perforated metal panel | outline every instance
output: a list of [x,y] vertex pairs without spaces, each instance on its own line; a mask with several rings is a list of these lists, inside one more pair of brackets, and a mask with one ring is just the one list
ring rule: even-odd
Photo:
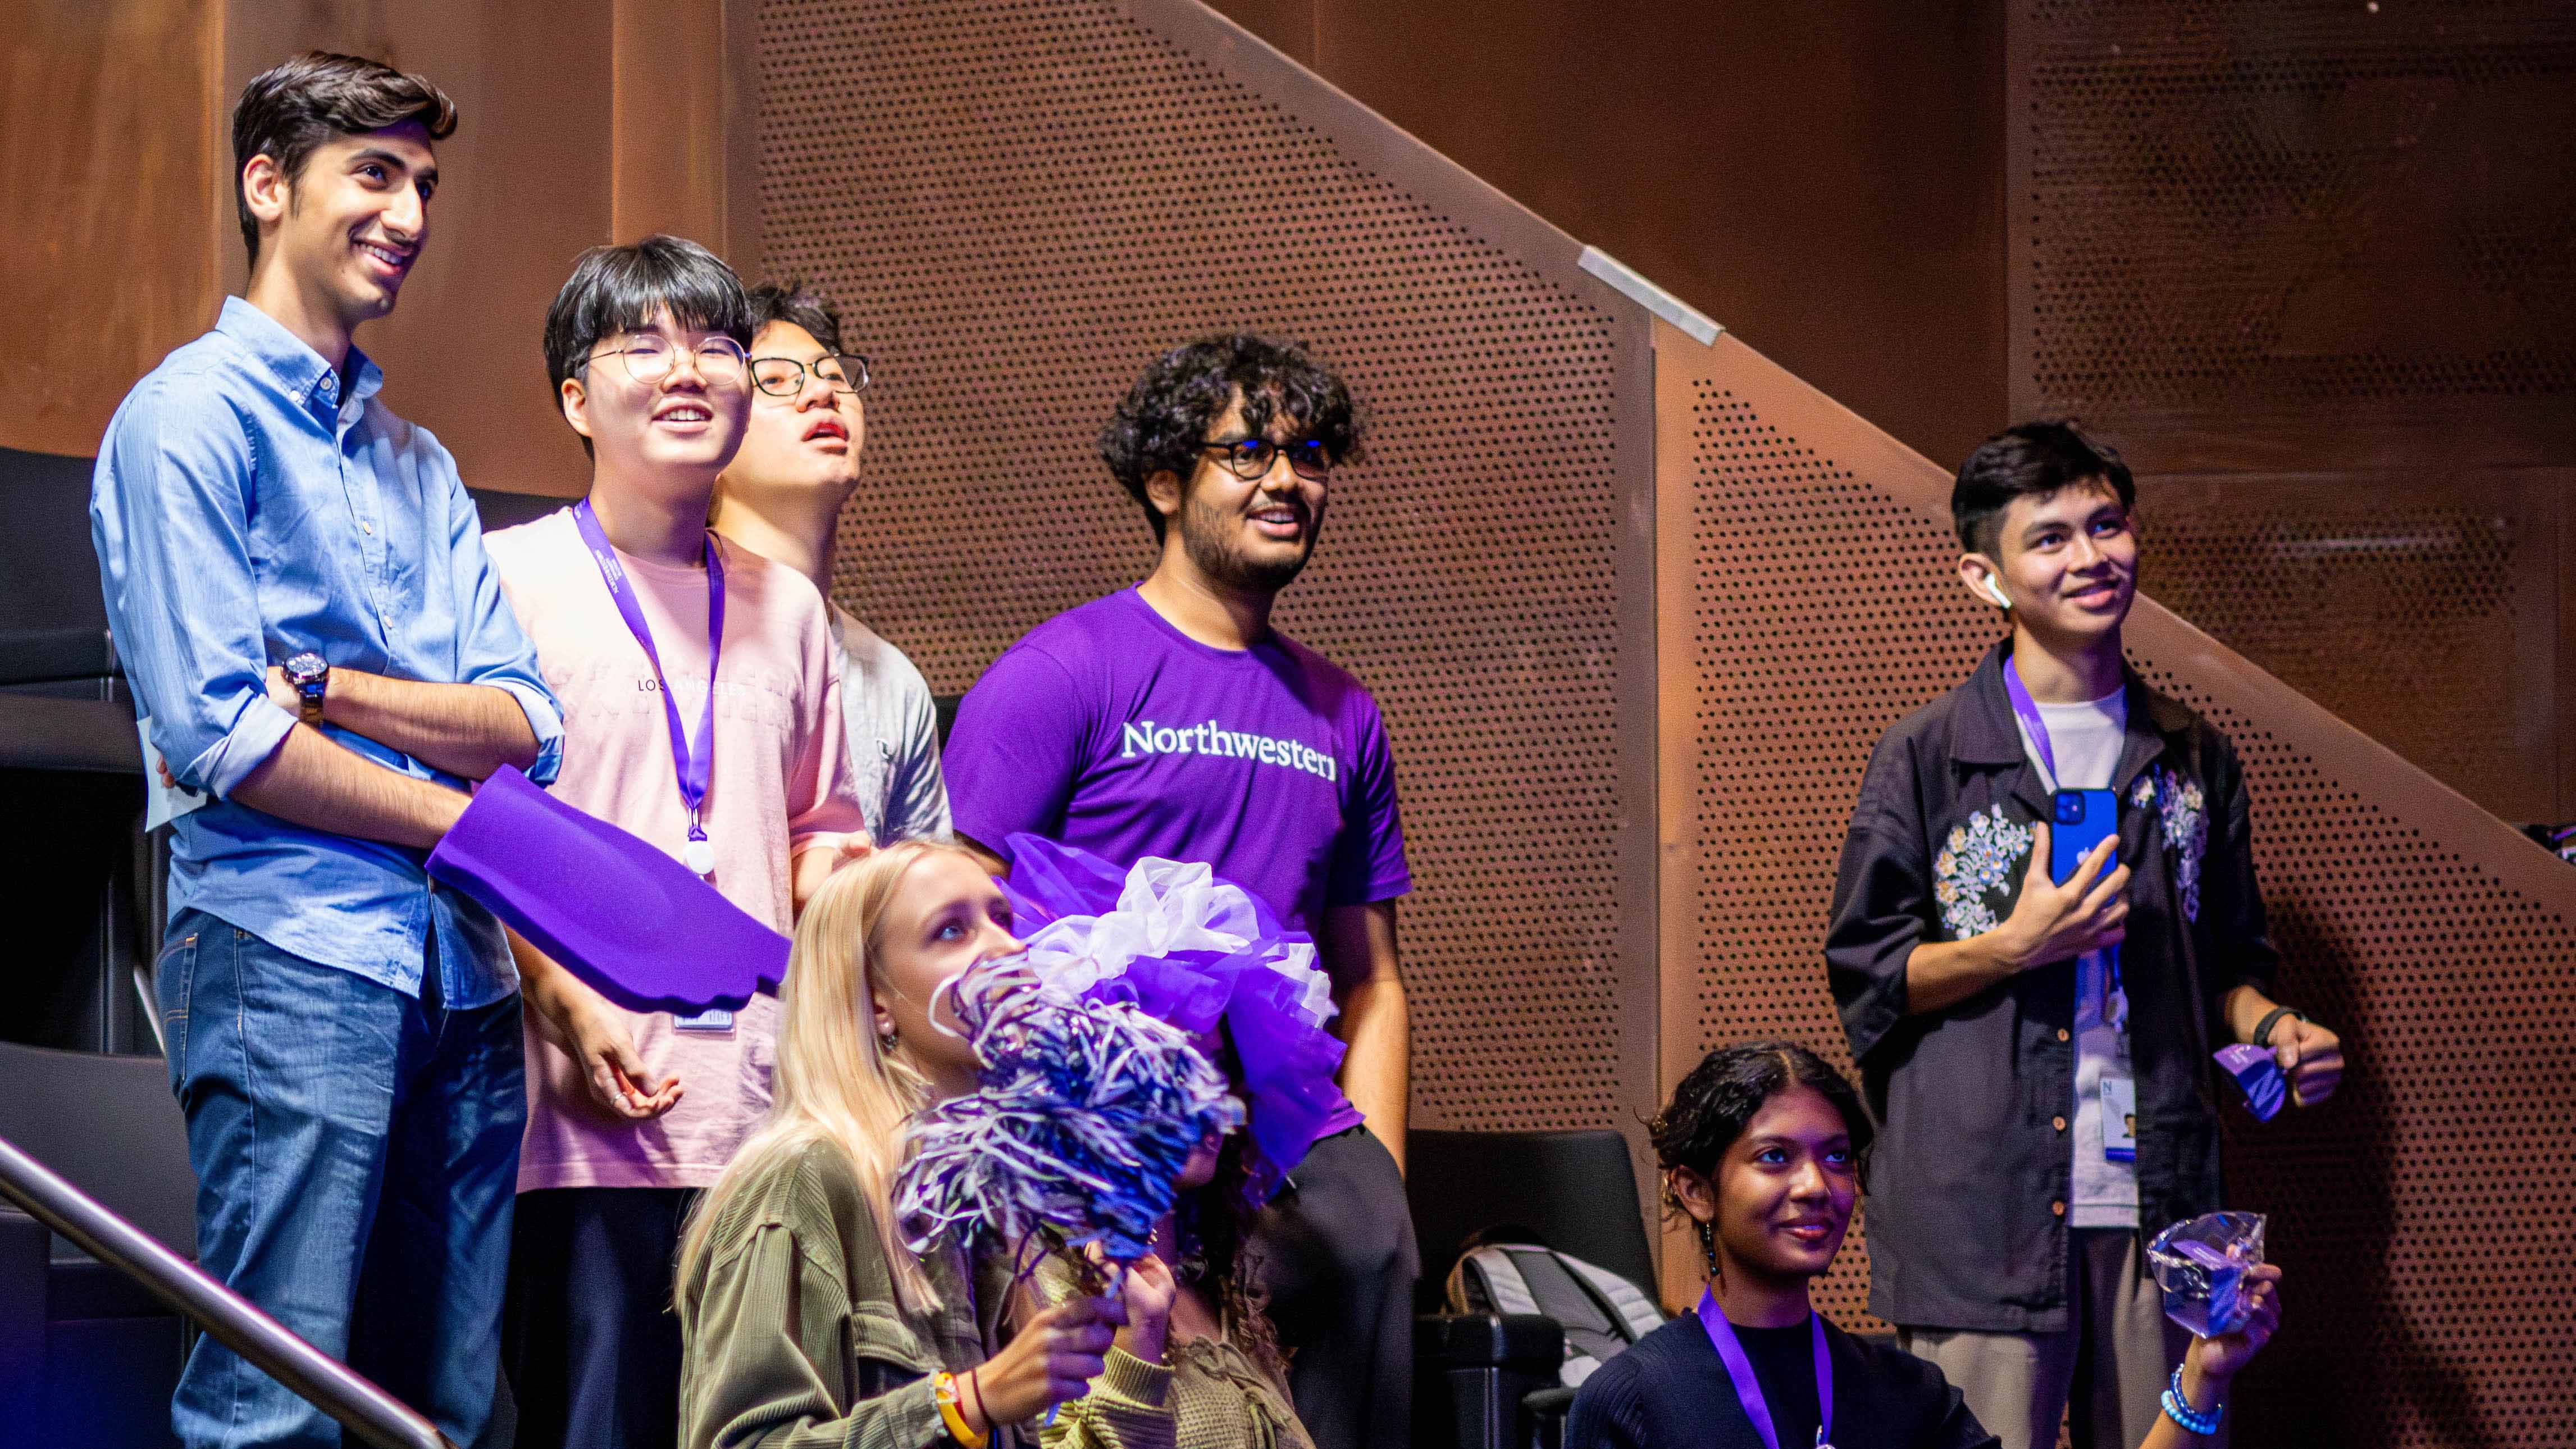
[[[1696,975],[1690,1054],[1754,1037],[1799,1040],[1853,1070],[1823,977],[1822,939],[1839,851],[1869,753],[1884,728],[1955,682],[1994,634],[1949,576],[1955,550],[1906,508],[1803,437],[1787,434],[1716,376],[1690,380],[1693,699]],[[1818,1297],[1845,1327],[1876,1329],[1866,1309],[1868,1274],[1863,1222]]]
[[2280,994],[2342,1030],[2359,1067],[2330,1107],[2260,1126],[2230,1111],[2227,1158],[2231,1199],[2274,1214],[2269,1251],[2285,1268],[2285,1311],[2318,1330],[2286,1335],[2258,1366],[2245,1423],[2262,1441],[2560,1447],[2576,1441],[2576,1269],[2567,1256],[2576,1210],[2576,1166],[2567,1153],[2576,1097],[2568,1044],[2576,1035],[2576,937],[2563,898],[2538,902],[2368,795],[2379,782],[2324,767],[2291,731],[2268,727],[2258,703],[2221,699],[2171,668],[2141,659],[2155,685],[2203,711],[2236,741],[2254,783],[2257,864],[2286,968]]
[[[1418,1112],[1427,1126],[1630,1126],[1652,1091],[1650,1053],[1625,1036],[1620,1004],[1652,989],[1621,870],[1651,871],[1646,820],[1619,800],[1620,683],[1649,663],[1621,634],[1622,587],[1642,602],[1647,576],[1622,556],[1619,387],[1643,363],[1643,322],[1572,272],[1569,242],[1552,276],[1494,239],[1506,207],[1460,177],[1437,199],[1416,188],[1447,168],[1194,6],[1158,7],[1210,42],[1194,53],[1126,7],[1083,0],[769,0],[760,10],[762,218],[770,271],[812,276],[846,305],[849,344],[875,358],[865,484],[843,520],[835,596],[911,653],[941,691],[962,690],[1003,647],[1046,616],[1134,581],[1151,565],[1147,524],[1092,451],[1099,427],[1149,357],[1181,340],[1238,327],[1297,337],[1347,374],[1374,421],[1371,462],[1337,475],[1317,562],[1283,600],[1280,626],[1357,672],[1379,696],[1393,737],[1416,891],[1403,910]],[[1316,119],[1320,106],[1374,147],[1358,158]],[[1628,488],[1645,485],[1643,448],[1629,443]]]
[[[1146,353],[1181,336],[1243,324],[1296,334],[1348,369],[1379,419],[1378,460],[1346,480],[1317,567],[1282,621],[1368,678],[1394,726],[1420,890],[1407,916],[1422,1117],[1448,1126],[1624,1125],[1711,1042],[1784,1034],[1839,1052],[1820,961],[1831,866],[1868,746],[1891,721],[1962,677],[1994,625],[1949,579],[1944,474],[1731,339],[1704,348],[1659,325],[1649,369],[1641,313],[1574,274],[1563,237],[1536,246],[1528,219],[1193,6],[1163,0],[885,3],[772,0],[761,9],[762,207],[772,270],[807,271],[851,303],[854,344],[879,358],[868,485],[845,521],[838,593],[955,689],[1029,624],[1141,573],[1146,531],[1089,455],[1089,438]],[[2151,603],[2129,632],[2140,667],[2233,732],[2253,771],[2261,870],[2290,962],[2281,991],[2347,1031],[2356,1068],[2336,1105],[2259,1131],[2231,1121],[2235,1199],[2274,1214],[2276,1254],[2291,1268],[2291,1325],[2241,1391],[2239,1444],[2562,1444],[2576,1440],[2576,1301],[2568,1291],[2576,991],[2567,986],[2576,877],[2420,773]],[[2477,510],[2442,504],[2416,521],[2453,542],[2460,579],[2527,548],[2512,530],[2482,543]],[[1866,1244],[1856,1238],[1822,1300],[1859,1325]],[[2495,612],[2473,589],[2440,605],[2471,621]],[[2545,357],[2514,385],[2560,387]]]
[[2576,193],[2532,179],[2576,175],[2576,31],[2563,4],[2534,0],[2428,5],[2327,0],[2162,0],[2109,6],[2068,0],[2014,0],[2011,217],[2019,410],[2082,413],[2105,421],[2144,411],[2339,413],[2466,398],[2563,400],[2576,384]]
[[2503,475],[2286,477],[2260,474],[2221,478],[2150,479],[2141,488],[2146,539],[2141,585],[2153,596],[2351,723],[2501,816],[2517,820],[2557,820],[2554,743],[2557,492]]
[[[2140,670],[2231,734],[2250,771],[2258,870],[2286,962],[2278,994],[2344,1032],[2354,1065],[2336,1102],[2262,1127],[2228,1107],[2230,1200],[2272,1214],[2271,1250],[2286,1269],[2287,1328],[2242,1385],[2237,1444],[2564,1445],[2576,1441],[2576,1307],[2567,1245],[2576,1233],[2576,1162],[2567,1151],[2576,1110],[2576,874],[2152,602],[2141,601],[2126,636]],[[1947,476],[1729,339],[1704,351],[1663,333],[1657,347],[1661,440],[1688,456],[1659,465],[1661,527],[1690,527],[1688,584],[1665,592],[1661,627],[1690,623],[1691,738],[1662,757],[1692,779],[1689,868],[1666,867],[1665,910],[1691,910],[1702,955],[1690,995],[1665,994],[1667,1050],[1765,1033],[1839,1044],[1822,981],[1821,946],[1830,872],[1870,742],[1905,713],[1965,677],[1994,626],[1955,583],[1946,531]],[[1860,1255],[1848,1250],[1825,1301],[1857,1311]]]

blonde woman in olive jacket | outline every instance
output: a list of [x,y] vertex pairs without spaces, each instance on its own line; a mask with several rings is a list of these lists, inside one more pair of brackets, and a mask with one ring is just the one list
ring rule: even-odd
[[[1080,1296],[1027,1315],[1015,1334],[1006,1329],[1009,1271],[946,1248],[919,1256],[904,1248],[888,1202],[906,1120],[925,1104],[975,1089],[976,1061],[964,1042],[929,1017],[938,984],[974,962],[1017,951],[1004,898],[974,858],[949,845],[911,840],[842,869],[812,898],[799,921],[781,1003],[771,1115],[701,1202],[682,1244],[676,1293],[685,1346],[679,1396],[685,1449],[934,1449],[955,1444],[1035,1442],[1019,1428],[1087,1390],[1101,1397],[1092,1414],[1128,1445],[1171,1444],[1171,1409],[1094,1388],[1125,1312],[1121,1305]],[[945,1386],[955,1398],[946,1415],[934,1394]]]

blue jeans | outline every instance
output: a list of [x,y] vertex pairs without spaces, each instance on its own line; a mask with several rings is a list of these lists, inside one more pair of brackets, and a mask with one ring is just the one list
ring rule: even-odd
[[[437,969],[426,973],[423,1000],[290,954],[213,916],[190,909],[170,924],[155,980],[174,1090],[186,1115],[191,1163],[197,1175],[200,1264],[286,1326],[424,1413],[462,1449],[495,1439],[500,1330],[525,1103],[518,998],[469,1011],[445,1011],[436,998]],[[255,1445],[338,1449],[343,1435],[327,1416],[209,1337],[198,1339],[173,1402],[173,1432],[190,1449]]]

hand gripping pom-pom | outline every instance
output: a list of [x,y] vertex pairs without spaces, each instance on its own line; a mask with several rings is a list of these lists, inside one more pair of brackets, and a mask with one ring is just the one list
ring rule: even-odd
[[1175,1206],[1175,1180],[1197,1146],[1242,1124],[1243,1110],[1220,1074],[1181,1032],[1128,1004],[1092,1001],[1041,980],[1020,957],[976,965],[945,988],[980,1063],[978,1091],[934,1105],[917,1116],[908,1132],[908,1155],[895,1183],[895,1209],[910,1246],[922,1252],[944,1237],[997,1244],[1021,1262],[1031,1245],[1074,1247],[1096,1243],[1113,1262],[1131,1262],[1149,1250],[1155,1224]]

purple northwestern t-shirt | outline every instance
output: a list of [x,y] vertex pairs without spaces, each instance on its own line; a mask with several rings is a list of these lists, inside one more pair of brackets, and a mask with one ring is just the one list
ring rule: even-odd
[[1014,832],[1026,831],[1092,852],[1125,867],[1148,855],[1201,863],[1264,899],[1291,929],[1315,932],[1327,907],[1389,900],[1410,891],[1388,741],[1375,701],[1352,675],[1276,631],[1247,651],[1225,650],[1189,639],[1131,588],[1063,613],[1033,630],[998,658],[961,701],[943,760],[957,832],[998,851]]

